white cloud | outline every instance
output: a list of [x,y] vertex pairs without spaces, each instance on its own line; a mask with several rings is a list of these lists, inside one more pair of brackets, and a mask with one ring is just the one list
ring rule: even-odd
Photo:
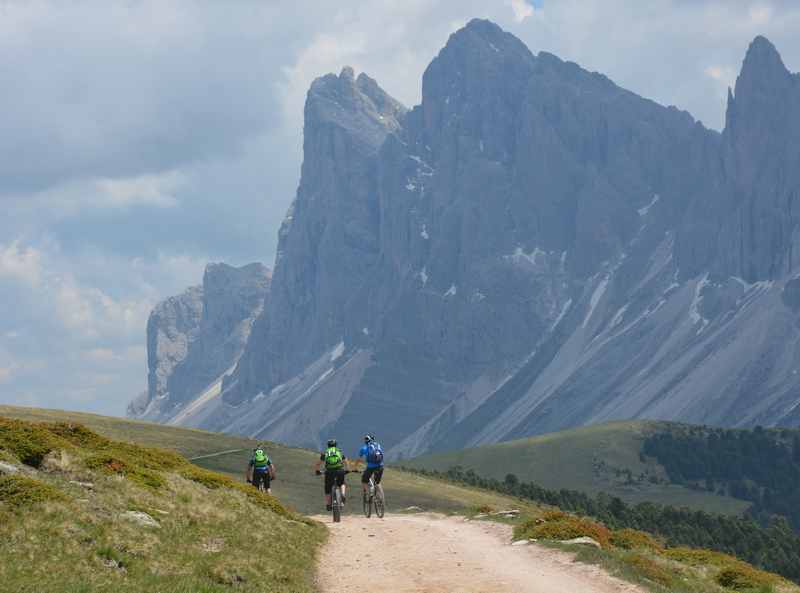
[[172,171],[161,174],[141,175],[133,178],[115,179],[101,179],[94,182],[97,191],[94,197],[94,204],[98,206],[126,207],[135,204],[146,204],[161,207],[174,207],[178,203],[173,193],[187,181],[178,171]]
[[704,72],[707,76],[721,84],[725,87],[732,87],[735,82],[737,74],[733,67],[727,66],[713,65],[715,66],[709,66],[704,69]]
[[529,0],[510,0],[509,3],[512,9],[514,19],[517,23],[521,23],[526,19],[534,14],[534,6],[527,1]]
[[0,244],[0,278],[22,281],[35,287],[39,282],[41,271],[41,253],[36,249],[30,246],[20,248],[20,243],[18,240],[6,245]]
[[14,367],[0,367],[0,383],[4,383],[10,380],[15,369]]
[[773,10],[771,5],[763,3],[757,3],[750,6],[748,13],[752,23],[757,26],[765,26],[772,20]]

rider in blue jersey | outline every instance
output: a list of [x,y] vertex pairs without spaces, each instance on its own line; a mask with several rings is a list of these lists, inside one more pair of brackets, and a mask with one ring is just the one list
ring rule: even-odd
[[362,475],[362,490],[366,493],[368,489],[368,484],[371,476],[376,484],[380,484],[384,470],[383,451],[382,447],[375,439],[373,435],[367,434],[364,438],[364,443],[359,452],[359,458],[366,458],[367,466]]

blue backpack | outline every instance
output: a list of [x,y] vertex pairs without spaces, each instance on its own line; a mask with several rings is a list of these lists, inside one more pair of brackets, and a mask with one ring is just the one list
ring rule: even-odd
[[369,443],[366,457],[368,463],[373,464],[382,464],[384,460],[384,453],[382,447],[379,443],[372,441],[374,442]]

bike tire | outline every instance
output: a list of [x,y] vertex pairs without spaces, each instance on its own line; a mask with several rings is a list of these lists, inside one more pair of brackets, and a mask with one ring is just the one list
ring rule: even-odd
[[333,499],[332,510],[333,516],[333,520],[336,524],[341,521],[341,491],[340,487],[336,486],[333,493],[334,494]]
[[376,490],[374,498],[374,503],[376,514],[379,518],[383,518],[385,513],[385,502],[383,490],[382,486],[379,483],[376,487]]
[[370,518],[371,514],[371,501],[368,495],[365,491],[362,495],[363,511],[366,518]]

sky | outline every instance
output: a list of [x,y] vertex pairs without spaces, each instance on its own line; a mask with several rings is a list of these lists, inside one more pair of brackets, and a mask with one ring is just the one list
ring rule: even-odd
[[727,87],[733,85],[749,42],[760,33],[774,42],[791,71],[800,70],[800,4],[794,0],[464,0],[284,1],[116,0],[88,1],[0,0],[0,285],[0,404],[32,405],[122,415],[129,400],[146,389],[146,321],[155,303],[201,281],[205,264],[218,261],[239,265],[258,260],[272,267],[279,226],[296,191],[301,161],[303,101],[312,79],[347,65],[368,73],[407,107],[419,103],[422,72],[451,34],[473,17],[489,18],[521,38],[533,52],[547,51],[609,76],[616,83],[660,103],[686,109],[710,128],[722,128]]

